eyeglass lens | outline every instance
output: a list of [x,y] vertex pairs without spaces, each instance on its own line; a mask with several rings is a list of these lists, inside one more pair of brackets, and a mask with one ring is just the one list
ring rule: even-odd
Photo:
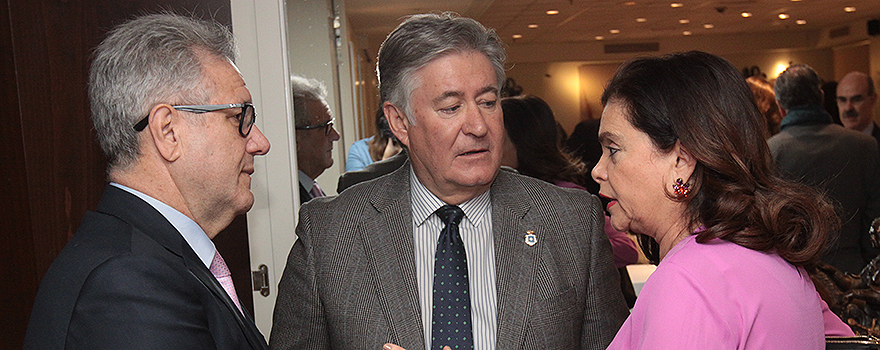
[[242,109],[242,114],[239,115],[239,122],[240,120],[239,130],[241,135],[246,137],[250,133],[255,122],[256,116],[255,110],[253,106],[247,103]]

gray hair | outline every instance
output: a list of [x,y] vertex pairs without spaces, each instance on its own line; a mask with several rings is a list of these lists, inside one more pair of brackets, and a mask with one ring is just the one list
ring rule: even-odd
[[320,102],[326,105],[326,97],[327,93],[325,85],[321,81],[296,75],[291,75],[291,82],[293,97],[293,102],[295,125],[299,127],[303,127],[308,126],[309,120],[311,116],[307,114],[306,101],[310,100]]
[[473,51],[484,54],[489,60],[494,69],[499,90],[505,79],[504,63],[506,59],[506,54],[501,42],[494,30],[488,29],[475,20],[459,16],[453,13],[446,12],[441,14],[424,14],[410,16],[394,30],[388,36],[381,46],[378,56],[377,72],[380,83],[380,96],[383,102],[388,101],[403,109],[412,123],[411,107],[407,103],[416,84],[411,74],[426,66],[434,60],[449,54]]
[[91,102],[92,120],[101,146],[108,159],[110,169],[128,167],[140,156],[139,136],[132,126],[146,116],[155,105],[160,103],[179,104],[205,104],[210,98],[208,87],[204,83],[200,55],[209,54],[235,61],[235,47],[232,35],[228,29],[220,24],[169,13],[140,16],[114,28],[96,49],[90,73],[89,92]]
[[823,94],[821,88],[821,80],[818,75],[809,65],[803,64],[796,64],[789,67],[778,76],[773,89],[781,107],[785,110],[789,110],[795,107],[810,105],[817,105],[821,106],[823,103]]

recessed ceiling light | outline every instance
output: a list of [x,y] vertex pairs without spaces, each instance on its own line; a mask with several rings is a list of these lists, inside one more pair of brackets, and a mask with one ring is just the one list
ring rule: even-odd
[[799,2],[802,0],[790,0],[793,2]]
[[686,36],[692,35],[692,32],[690,31],[683,31],[683,33],[682,34]]
[[671,3],[670,6],[674,8],[679,8],[684,6],[683,3]]
[[679,22],[681,24],[686,24],[690,23],[690,20],[688,19],[680,19]]
[[635,20],[639,23],[643,23],[647,21],[647,19],[643,17],[640,17]]
[[748,12],[742,12],[741,15],[742,17],[747,18],[752,16],[752,13]]
[[596,35],[595,40],[604,40],[604,36],[597,36]]
[[537,24],[529,24],[527,27],[531,29],[534,29],[539,27],[539,25]]
[[513,37],[511,38],[515,39],[519,39],[523,37],[521,34],[515,34],[511,36]]
[[845,7],[844,10],[846,12],[855,12],[856,10],[856,8],[851,6],[847,6],[849,7]]
[[612,34],[619,34],[620,32],[620,30],[618,29],[611,29],[609,32]]
[[560,13],[558,10],[549,10],[545,12],[547,13],[545,14],[550,15],[556,15]]
[[780,13],[778,16],[779,19],[784,20],[788,19],[791,17],[788,14],[784,13]]
[[800,19],[796,21],[796,24],[801,25],[805,25],[807,23],[806,20]]
[[706,29],[710,29],[714,28],[714,25],[710,23],[707,23],[702,26]]
[[625,2],[624,5],[631,6],[636,5],[636,2],[634,1],[627,1],[629,2]]

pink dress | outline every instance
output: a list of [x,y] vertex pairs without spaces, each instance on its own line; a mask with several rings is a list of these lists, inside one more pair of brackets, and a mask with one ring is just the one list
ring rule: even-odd
[[698,244],[693,234],[680,242],[670,251],[644,285],[631,314],[607,349],[825,349],[824,335],[853,336],[852,332],[827,306],[819,297],[811,280],[803,268],[793,266],[777,255],[755,251],[726,241],[716,239],[704,244]]

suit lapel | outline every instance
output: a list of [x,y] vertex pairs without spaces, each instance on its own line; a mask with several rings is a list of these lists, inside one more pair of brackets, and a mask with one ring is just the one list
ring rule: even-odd
[[253,320],[247,315],[243,315],[226,292],[213,275],[205,266],[192,249],[187,246],[184,249],[184,260],[191,274],[196,278],[217,298],[225,305],[228,310],[234,317],[245,335],[246,339],[253,349],[266,349],[265,341],[262,335],[257,328]]
[[[512,176],[504,171],[500,171],[491,191],[496,271],[497,305],[497,322],[496,342],[497,348],[517,348],[522,344],[529,313],[530,296],[534,294],[532,290],[535,285],[534,281],[538,267],[537,264],[542,248],[540,241],[540,230],[526,218],[531,206],[528,200],[523,199],[523,194],[527,192]],[[525,236],[527,230],[534,230],[539,239],[537,244],[530,246],[525,243]]]
[[106,185],[104,196],[98,206],[97,211],[114,216],[129,223],[167,249],[174,254],[180,256],[190,272],[233,312],[247,339],[254,349],[266,349],[265,341],[253,321],[241,314],[230,298],[181,235],[157,210],[136,196],[114,186]]
[[416,274],[409,179],[410,175],[410,166],[407,162],[392,174],[378,181],[374,187],[380,189],[371,200],[372,205],[379,215],[365,217],[358,230],[365,245],[371,266],[379,281],[380,298],[386,317],[389,321],[392,333],[398,338],[393,340],[403,347],[415,349],[425,348],[420,311]]

